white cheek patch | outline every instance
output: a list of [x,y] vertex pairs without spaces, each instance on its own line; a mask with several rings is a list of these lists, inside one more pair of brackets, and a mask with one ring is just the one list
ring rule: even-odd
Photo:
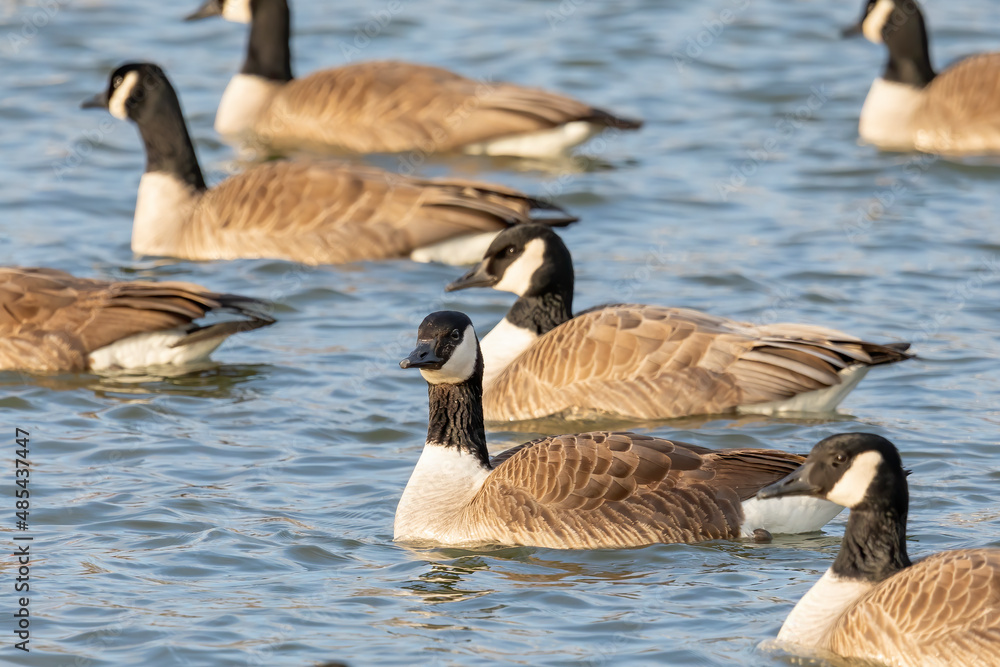
[[114,90],[109,101],[108,108],[111,114],[115,117],[122,120],[127,120],[128,118],[126,103],[139,81],[139,75],[137,71],[130,71],[125,75],[121,84]]
[[867,451],[855,457],[850,466],[844,473],[841,478],[826,496],[827,500],[849,508],[855,507],[863,500],[871,483],[877,474],[878,467],[883,459],[880,453],[873,451]]
[[545,243],[540,239],[532,239],[525,247],[524,251],[518,259],[508,266],[502,278],[493,288],[497,290],[511,292],[520,296],[524,295],[529,289],[533,275],[544,263]]
[[895,6],[893,0],[879,0],[864,20],[862,26],[864,37],[873,43],[878,44],[883,43],[882,31],[890,16]]
[[252,14],[250,6],[250,0],[224,0],[222,15],[225,20],[237,23],[252,23]]
[[479,352],[475,334],[473,327],[470,325],[465,332],[462,341],[452,354],[451,358],[439,370],[431,370],[421,369],[421,374],[429,384],[459,384],[469,379],[473,374]]

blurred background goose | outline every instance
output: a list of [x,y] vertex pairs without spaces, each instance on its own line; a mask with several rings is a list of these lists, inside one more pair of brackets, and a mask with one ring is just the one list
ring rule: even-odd
[[461,312],[443,311],[428,315],[419,327],[417,347],[399,366],[419,369],[428,384],[429,416],[427,441],[396,509],[394,539],[447,545],[504,544],[561,548],[620,548],[660,542],[691,542],[753,535],[758,532],[805,532],[818,530],[841,510],[833,503],[825,501],[783,504],[757,500],[756,491],[797,469],[804,458],[780,451],[751,449],[714,450],[632,433],[585,433],[544,438],[507,450],[490,460],[486,444],[481,400],[483,360],[471,320]]
[[425,180],[403,177],[371,167],[280,161],[255,166],[209,189],[204,181],[175,91],[159,66],[146,63],[125,64],[112,73],[107,90],[82,105],[107,109],[118,118],[136,122],[146,149],[146,170],[140,182],[132,233],[132,248],[136,253],[200,260],[250,258],[274,258],[314,264],[406,257],[466,264],[476,261],[498,231],[508,226],[530,222],[533,209],[550,211],[549,224],[565,225],[576,220],[557,207],[506,188],[462,180]]
[[232,78],[221,99],[214,128],[228,140],[269,151],[318,150],[369,153],[420,151],[424,153],[451,152],[544,158],[559,155],[609,127],[624,130],[638,129],[642,122],[619,117],[568,97],[538,89],[508,83],[473,80],[436,67],[394,61],[366,62],[320,71],[300,79],[293,79],[290,62],[290,14],[287,0],[208,0],[189,20],[219,15],[231,21],[251,24],[246,57],[239,73]]
[[867,0],[860,24],[847,30],[844,34],[863,34],[870,42],[886,44],[889,54],[884,72],[872,85],[861,112],[858,132],[863,140],[887,150],[913,150],[954,155],[1000,152],[1000,53],[979,54],[962,59],[939,74],[935,73],[930,60],[926,25],[919,5],[913,0]]
[[555,415],[570,418],[604,413],[639,419],[663,419],[736,410],[768,414],[783,412],[824,412],[833,410],[860,381],[871,366],[906,360],[908,344],[879,345],[825,327],[784,323],[755,326],[687,309],[627,304],[600,306],[572,315],[574,276],[571,254],[556,233],[541,225],[527,225],[500,233],[478,265],[445,288],[449,291],[480,286],[516,293],[519,297],[503,320],[482,341],[485,360],[485,416],[490,421],[529,420]]
[[[204,361],[230,335],[274,324],[263,302],[237,295],[214,293],[194,284],[179,282],[122,282],[79,278],[53,269],[4,267],[0,272],[0,369],[42,372],[98,372],[154,366],[193,364]],[[246,318],[201,326],[193,322],[214,311],[230,311]]]
[[907,554],[906,531],[909,498],[906,477],[898,451],[892,443],[876,434],[836,434],[816,444],[802,469],[759,493],[762,498],[815,497],[843,505],[851,509],[841,548],[832,566],[792,610],[779,632],[777,641],[898,667],[937,665],[997,665],[1000,642],[1000,549],[966,549],[936,553],[914,563]]

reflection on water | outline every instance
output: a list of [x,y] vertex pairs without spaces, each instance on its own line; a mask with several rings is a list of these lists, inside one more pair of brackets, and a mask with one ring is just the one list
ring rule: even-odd
[[246,383],[265,380],[271,368],[266,365],[221,365],[211,362],[197,364],[189,364],[182,367],[170,366],[143,369],[139,372],[98,375],[83,374],[31,375],[16,371],[7,371],[0,373],[0,390],[10,390],[30,385],[60,392],[84,390],[93,391],[97,397],[115,400],[132,400],[136,397],[150,399],[164,395],[216,398],[232,398],[258,394],[261,389]]

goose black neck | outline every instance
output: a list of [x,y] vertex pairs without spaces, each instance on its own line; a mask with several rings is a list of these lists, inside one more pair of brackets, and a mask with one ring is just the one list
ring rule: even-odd
[[905,84],[919,88],[927,86],[936,76],[931,64],[926,26],[919,10],[913,2],[907,2],[894,9],[883,32],[883,38],[889,51],[889,57],[883,76],[885,80]]
[[553,292],[537,295],[529,295],[521,296],[513,305],[505,318],[516,326],[526,329],[538,335],[542,335],[572,318],[572,288],[568,294]]
[[903,507],[852,509],[839,553],[832,567],[833,572],[841,577],[865,580],[876,584],[911,565],[906,549],[905,538],[907,511],[905,503]]
[[427,442],[450,448],[454,448],[477,457],[482,465],[487,469],[491,467],[486,443],[482,401],[483,360],[481,354],[477,359],[474,373],[468,380],[460,384],[428,384],[429,412]]
[[292,80],[290,45],[290,12],[286,0],[252,0],[252,20],[246,57],[240,73],[258,76],[274,81],[285,82]]
[[175,92],[168,81],[145,83],[145,98],[130,114],[137,125],[144,144],[146,156],[146,173],[164,172],[180,178],[183,182],[199,191],[205,190],[206,186],[189,133],[184,120],[182,108]]

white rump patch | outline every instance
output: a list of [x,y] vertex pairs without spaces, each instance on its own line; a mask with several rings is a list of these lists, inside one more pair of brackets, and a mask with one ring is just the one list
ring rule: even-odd
[[839,384],[826,388],[803,393],[788,399],[763,403],[738,406],[737,411],[746,414],[758,414],[769,415],[785,413],[810,412],[833,412],[837,407],[865,376],[871,367],[863,364],[857,364],[841,370],[838,374],[841,380]]
[[545,242],[541,239],[536,238],[529,241],[518,259],[508,266],[499,282],[492,288],[497,290],[511,292],[520,296],[527,292],[530,287],[532,279],[535,273],[544,263]]
[[546,158],[557,157],[564,154],[571,148],[588,140],[600,132],[604,126],[584,121],[573,121],[552,129],[510,136],[487,142],[468,145],[463,149],[465,153],[475,155],[507,156],[533,158]]
[[466,328],[462,341],[456,348],[445,364],[439,370],[421,369],[420,371],[426,381],[431,384],[459,384],[469,379],[473,373],[478,355],[478,345],[473,327],[471,325]]
[[89,357],[90,369],[96,371],[141,368],[152,366],[179,365],[201,362],[207,360],[209,356],[224,340],[225,336],[219,336],[188,345],[181,343],[188,335],[184,329],[176,328],[167,330],[133,335],[92,352]]
[[767,499],[751,498],[742,503],[744,519],[741,529],[743,537],[752,537],[755,529],[762,528],[773,534],[792,534],[818,531],[842,511],[844,507],[828,500],[804,496],[787,496]]
[[805,647],[827,649],[831,638],[831,631],[835,623],[845,612],[872,588],[872,584],[861,580],[840,578],[828,569],[821,579],[803,596],[786,619],[776,640]]
[[273,128],[255,126],[261,113],[269,104],[283,84],[279,82],[270,81],[260,76],[239,73],[233,76],[226,88],[220,101],[215,120],[215,130],[224,137],[240,139],[251,133],[257,133],[265,143],[272,143],[272,135],[277,135],[286,129],[286,121],[275,120]]
[[827,499],[842,506],[850,508],[855,506],[863,500],[883,458],[878,451],[866,451],[855,457],[848,468],[842,475],[840,479],[827,495]]
[[180,244],[183,228],[190,218],[194,207],[200,196],[194,189],[175,176],[164,172],[146,172],[140,179],[133,224],[131,246],[135,253],[147,255],[174,255]]
[[893,0],[879,0],[868,14],[862,24],[863,35],[871,42],[877,44],[883,43],[882,31],[890,16],[895,6]]
[[111,114],[115,117],[122,120],[127,120],[128,116],[126,104],[134,89],[139,82],[139,75],[137,71],[133,70],[125,74],[122,82],[113,92],[109,100],[108,107]]
[[490,473],[475,456],[455,448],[446,447],[433,443],[426,443],[398,504],[394,522],[394,540],[428,540],[440,543],[453,544],[476,541],[474,536],[468,534],[461,522],[462,513]]
[[223,0],[222,17],[226,20],[231,22],[247,24],[252,22],[252,14],[250,6],[250,0]]
[[913,115],[923,100],[924,90],[904,83],[887,81],[878,77],[872,84],[861,111],[859,122],[859,135],[862,140],[884,149],[895,150],[911,150],[914,145]]
[[456,266],[461,266],[474,264],[482,260],[487,250],[500,231],[469,234],[454,237],[441,242],[416,249],[410,255],[411,260],[424,263],[433,262]]
[[509,364],[532,345],[539,337],[534,332],[514,324],[505,317],[481,340],[480,345],[484,360],[484,374],[483,387],[487,387]]

